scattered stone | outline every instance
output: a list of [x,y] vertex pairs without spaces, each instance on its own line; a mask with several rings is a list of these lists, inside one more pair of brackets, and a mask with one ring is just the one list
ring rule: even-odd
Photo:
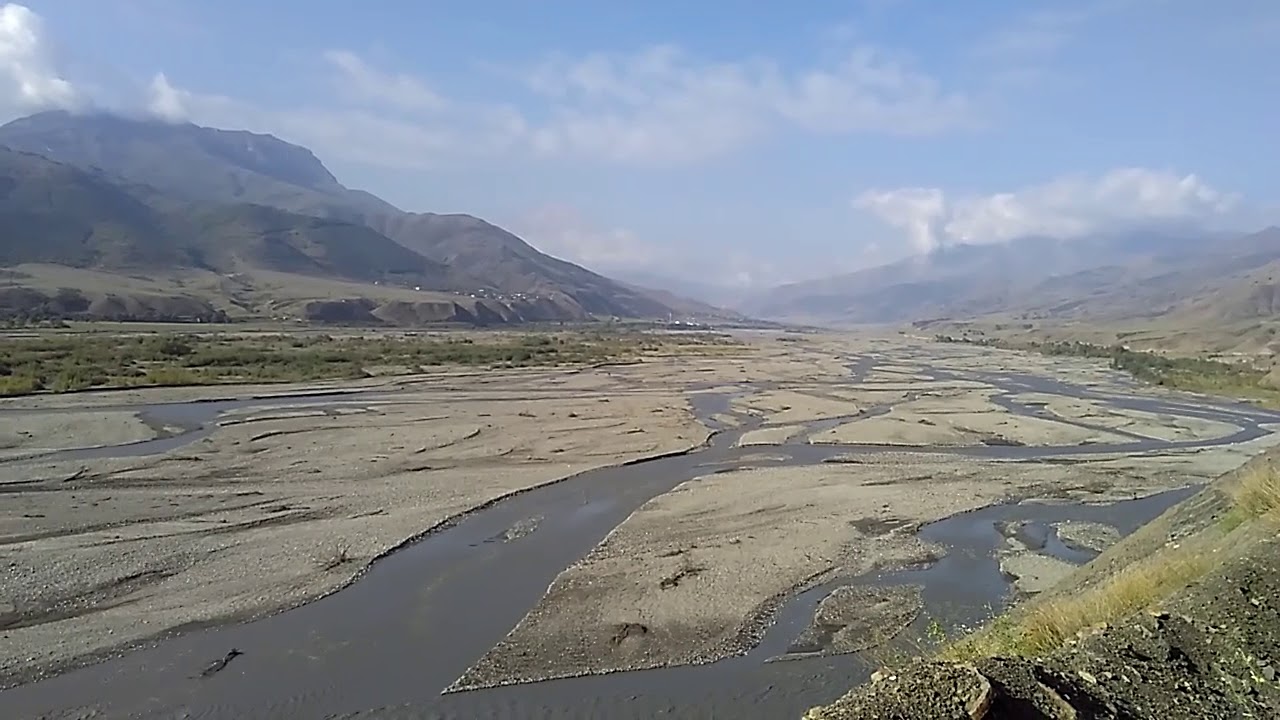
[[788,650],[788,655],[835,654],[863,651],[889,641],[916,619],[922,606],[921,587],[917,585],[894,586],[845,586],[837,588],[821,601],[816,609],[813,620]]
[[200,676],[204,678],[210,677],[222,671],[233,659],[245,653],[233,647],[222,657],[212,663],[201,672]]
[[1064,521],[1054,525],[1059,537],[1066,545],[1077,548],[1097,552],[1101,552],[1116,543],[1121,537],[1119,531],[1114,527],[1099,523],[1076,521]]
[[940,663],[922,663],[902,671],[885,675],[862,691],[857,704],[840,703],[829,707],[812,709],[804,716],[806,720],[960,720],[983,720],[989,717],[994,695],[991,683],[972,666]]
[[1061,560],[1033,552],[1019,551],[1001,553],[999,563],[1002,573],[1011,578],[1018,591],[1028,595],[1040,593],[1054,586],[1076,570],[1076,566]]

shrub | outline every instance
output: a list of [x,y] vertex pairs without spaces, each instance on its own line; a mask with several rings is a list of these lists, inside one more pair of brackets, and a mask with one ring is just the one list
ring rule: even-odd
[[42,385],[38,379],[29,375],[11,375],[0,377],[0,395],[8,396],[28,394],[36,392],[42,389]]

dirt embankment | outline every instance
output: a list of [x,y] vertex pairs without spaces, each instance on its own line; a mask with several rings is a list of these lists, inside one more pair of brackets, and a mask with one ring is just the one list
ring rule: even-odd
[[[1159,720],[1280,717],[1280,538],[1274,506],[1253,517],[1243,511],[1238,488],[1255,472],[1280,456],[1274,451],[1236,472],[1229,474],[1116,545],[1052,591],[997,621],[968,653],[948,647],[940,656],[951,660],[917,659],[902,667],[880,669],[868,686],[858,688],[829,706],[811,709],[805,720],[988,718]],[[1027,652],[1029,629],[1043,628],[1050,619],[1061,629],[1084,625],[1037,652]],[[1177,588],[1150,602],[1135,601],[1174,577]],[[1019,641],[989,640],[994,633],[1020,631]],[[1064,618],[1083,609],[1087,614],[1068,623]],[[1137,608],[1123,613],[1107,612],[1116,607]]]

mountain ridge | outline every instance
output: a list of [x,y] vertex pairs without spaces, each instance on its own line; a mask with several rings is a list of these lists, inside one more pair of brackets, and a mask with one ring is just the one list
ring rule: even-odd
[[899,323],[935,319],[971,319],[997,315],[1020,319],[1075,319],[1118,320],[1174,315],[1190,304],[1210,305],[1238,284],[1248,282],[1251,273],[1280,260],[1280,230],[1273,227],[1254,233],[1230,234],[1167,228],[1066,240],[1032,237],[991,245],[961,245],[840,276],[781,286],[755,297],[742,308],[761,317],[854,324]]
[[[387,239],[422,260],[401,256],[397,260],[414,270],[411,286],[419,290],[457,293],[468,299],[484,299],[499,316],[519,318],[510,306],[541,302],[537,316],[578,320],[591,316],[657,318],[679,311],[661,300],[661,294],[618,281],[540,252],[507,230],[467,214],[407,213],[369,193],[344,187],[311,150],[268,135],[98,113],[80,114],[52,110],[0,125],[0,145],[44,157],[129,190],[131,196],[170,216],[189,212],[208,220],[222,217],[215,207],[241,207],[232,225],[246,223],[257,206],[292,214],[287,234],[307,229],[313,236],[325,227],[302,217],[349,225],[343,226],[352,244],[376,244],[379,255],[388,260],[396,256],[379,238]],[[258,227],[256,241],[241,236],[241,260],[281,259],[291,251],[303,267],[306,253],[284,241],[269,227]],[[332,262],[352,263],[358,258],[335,242],[304,244],[330,261],[327,274],[346,280],[381,281],[364,270],[342,270]],[[197,262],[198,258],[175,256],[173,262]],[[25,260],[57,261],[57,257],[44,256]],[[295,268],[268,265],[266,269],[290,271]],[[723,318],[737,315],[712,308]],[[547,307],[562,309],[548,314]]]

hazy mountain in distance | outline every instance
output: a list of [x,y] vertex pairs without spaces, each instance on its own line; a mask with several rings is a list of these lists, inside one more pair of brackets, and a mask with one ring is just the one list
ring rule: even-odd
[[537,296],[576,311],[605,316],[664,317],[673,310],[654,296],[578,266],[541,253],[511,233],[472,216],[404,212],[369,193],[344,187],[311,151],[267,135],[100,114],[73,114],[56,110],[23,118],[0,127],[0,145],[36,154],[131,184],[149,186],[166,198],[205,205],[251,204],[270,207],[298,214],[362,225],[447,269],[447,274],[422,287],[434,290],[467,288],[486,294]]
[[1018,314],[1040,317],[1082,316],[1095,312],[1111,316],[1138,315],[1167,311],[1179,300],[1196,295],[1209,286],[1230,282],[1234,275],[1280,256],[1280,247],[1262,240],[1250,240],[1192,229],[1156,229],[1067,240],[1035,237],[996,244],[946,246],[928,254],[840,276],[778,287],[750,299],[742,309],[763,317],[839,323],[892,323],[934,318],[975,317],[997,313]]
[[653,271],[637,270],[619,270],[612,273],[620,280],[640,287],[651,288],[693,300],[712,306],[724,308],[735,308],[751,295],[751,288],[736,287],[700,282]]

